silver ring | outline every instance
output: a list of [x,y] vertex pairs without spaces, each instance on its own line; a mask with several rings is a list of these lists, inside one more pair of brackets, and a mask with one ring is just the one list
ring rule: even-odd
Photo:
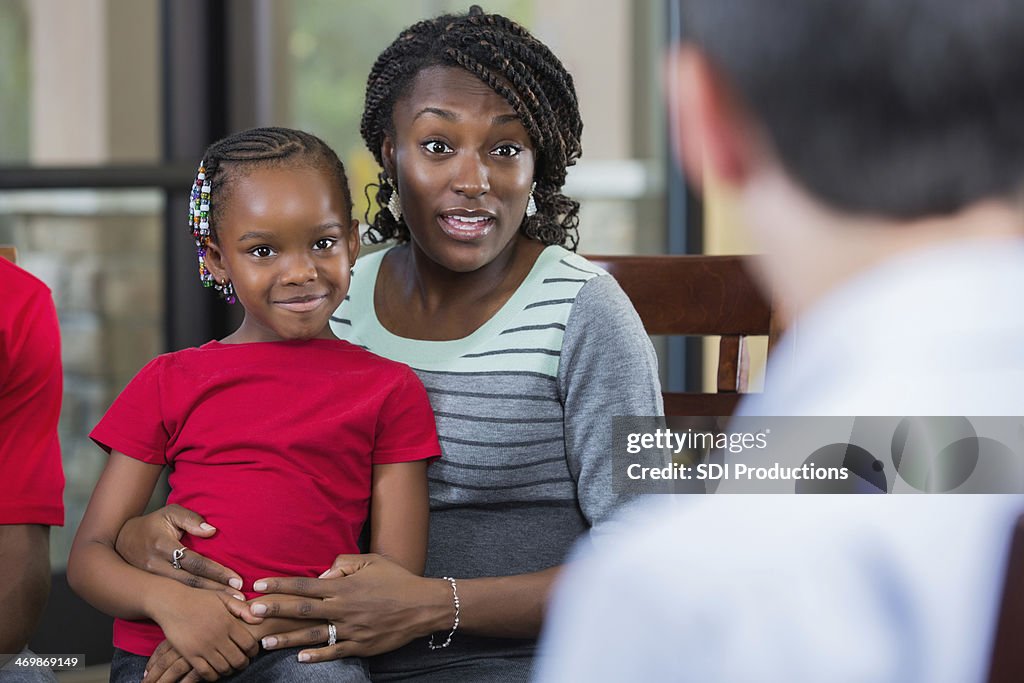
[[333,623],[328,623],[328,638],[327,645],[331,646],[335,645],[337,641],[337,637],[336,628]]
[[173,551],[171,563],[174,568],[179,570],[183,568],[182,567],[180,562],[184,557],[186,550],[184,546]]

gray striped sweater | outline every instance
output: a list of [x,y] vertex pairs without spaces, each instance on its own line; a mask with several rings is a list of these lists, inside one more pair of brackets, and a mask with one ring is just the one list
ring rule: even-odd
[[[611,417],[615,415],[656,415],[662,412],[656,361],[650,341],[628,299],[610,276],[583,258],[555,245],[546,248],[519,289],[490,320],[466,338],[450,341],[423,341],[399,337],[384,329],[373,310],[373,292],[384,250],[358,260],[349,295],[332,319],[334,333],[379,355],[411,365],[425,385],[435,413],[443,457],[428,470],[431,506],[430,541],[425,575],[465,577],[510,575],[541,570],[561,563],[575,539],[608,516],[621,503],[611,491]],[[414,677],[418,680],[514,681],[528,679],[535,641],[476,638],[459,633],[447,650],[431,651],[420,641],[373,661],[374,681]]]

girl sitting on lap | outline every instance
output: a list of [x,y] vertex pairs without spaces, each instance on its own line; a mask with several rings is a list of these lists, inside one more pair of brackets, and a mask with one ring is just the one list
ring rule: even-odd
[[[336,338],[329,326],[330,316],[346,297],[360,242],[343,167],[334,151],[313,135],[294,130],[267,127],[237,134],[213,144],[207,151],[193,187],[189,223],[198,248],[201,279],[232,303],[236,298],[246,311],[240,327],[225,339],[157,357],[139,372],[90,435],[110,455],[75,540],[68,568],[70,585],[94,606],[116,617],[111,680],[141,680],[148,657],[165,638],[196,673],[210,679],[247,669],[238,680],[292,680],[299,677],[297,651],[257,655],[261,636],[296,626],[283,619],[257,619],[245,605],[255,579],[271,575],[315,577],[327,570],[338,553],[358,553],[357,539],[370,518],[370,548],[417,574],[423,571],[427,538],[427,461],[440,454],[432,412],[423,386],[410,369]],[[166,561],[179,571],[199,554],[231,564],[238,573],[229,592],[204,590],[133,568],[114,551],[115,539],[125,520],[141,514],[165,465],[170,468],[171,502],[202,509],[219,532],[208,538],[187,535]],[[362,661],[351,658],[303,666],[300,680],[367,681]],[[335,626],[320,622],[322,641],[334,644]]]

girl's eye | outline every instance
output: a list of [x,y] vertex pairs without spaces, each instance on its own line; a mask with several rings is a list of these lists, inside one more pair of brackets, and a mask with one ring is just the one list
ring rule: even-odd
[[258,246],[250,250],[250,253],[259,258],[267,258],[273,255],[274,251],[270,247],[266,246]]
[[511,144],[503,144],[494,149],[492,153],[496,156],[503,157],[512,157],[517,156],[522,152],[522,148]]
[[322,238],[318,240],[313,244],[313,250],[323,250],[330,249],[338,240],[334,238]]
[[438,140],[432,140],[423,144],[424,149],[433,154],[444,154],[454,150],[446,143]]

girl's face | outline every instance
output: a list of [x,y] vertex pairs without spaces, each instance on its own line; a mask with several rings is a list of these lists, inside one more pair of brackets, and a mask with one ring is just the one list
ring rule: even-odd
[[332,174],[312,167],[288,166],[234,170],[216,228],[218,243],[210,245],[207,260],[211,273],[219,280],[226,278],[232,282],[238,300],[245,309],[243,324],[231,337],[234,342],[272,341],[334,337],[329,328],[329,318],[347,294],[350,282],[350,270],[360,249],[357,224]]
[[403,214],[414,244],[434,262],[454,272],[472,272],[490,263],[511,243],[523,221],[534,173],[534,149],[530,138],[511,105],[478,78],[460,68],[438,66],[425,69],[414,78],[408,93],[397,102],[393,113],[394,136],[385,136],[381,151],[388,175],[397,180]]

